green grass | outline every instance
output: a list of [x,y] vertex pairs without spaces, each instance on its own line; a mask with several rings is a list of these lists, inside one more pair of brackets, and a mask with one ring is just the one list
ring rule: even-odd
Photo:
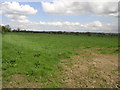
[[[2,76],[2,34],[0,33],[0,78]],[[2,81],[1,78],[0,79],[0,83]]]
[[[61,82],[59,78],[59,75],[61,68],[59,65],[57,65],[60,61],[58,60],[65,58],[70,58],[71,55],[75,55],[76,54],[74,51],[82,49],[91,48],[116,48],[118,45],[118,38],[116,37],[105,36],[103,37],[91,36],[81,35],[75,36],[77,35],[67,35],[49,34],[31,33],[4,33],[2,37],[3,42],[2,43],[3,45],[2,50],[3,56],[2,63],[3,77],[6,78],[10,77],[10,75],[17,74],[22,74],[27,75],[30,79],[32,81],[42,82],[43,83],[47,82],[51,83],[44,86],[42,87],[52,87],[56,88],[61,87]],[[105,53],[109,52],[110,50],[109,51],[105,50]],[[116,52],[118,51],[120,50],[116,50]],[[4,78],[3,81],[5,80]]]

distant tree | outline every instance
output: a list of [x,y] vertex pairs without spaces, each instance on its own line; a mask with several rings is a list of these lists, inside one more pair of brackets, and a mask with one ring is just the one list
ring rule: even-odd
[[11,29],[9,25],[4,25],[6,26],[1,26],[2,30],[2,33],[9,32],[11,31]]
[[5,25],[5,29],[6,27],[10,32],[11,28],[10,25]]
[[91,33],[90,32],[86,32],[87,35],[90,36],[91,36]]
[[2,33],[2,26],[0,24],[0,33]]
[[18,33],[20,30],[20,28],[17,28]]
[[79,35],[79,32],[75,32],[75,35]]
[[12,32],[16,32],[15,28],[14,30],[13,28]]

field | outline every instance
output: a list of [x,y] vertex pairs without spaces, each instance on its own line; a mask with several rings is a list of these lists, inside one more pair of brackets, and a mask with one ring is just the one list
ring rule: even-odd
[[118,69],[117,56],[119,52],[118,45],[118,37],[114,36],[106,36],[100,37],[96,36],[78,35],[74,35],[54,34],[32,33],[6,33],[2,35],[2,64],[3,88],[6,87],[13,88],[17,87],[21,88],[35,88],[39,87],[46,88],[53,88],[74,87],[116,87],[117,79],[117,73]]

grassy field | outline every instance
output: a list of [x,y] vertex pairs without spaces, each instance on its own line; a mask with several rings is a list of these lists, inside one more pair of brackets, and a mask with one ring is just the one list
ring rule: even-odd
[[[78,35],[65,35],[51,34],[31,33],[4,33],[2,37],[2,49],[3,57],[2,61],[3,79],[3,87],[14,87],[16,86],[7,86],[10,81],[12,83],[17,86],[16,87],[20,85],[23,83],[22,87],[32,87],[33,84],[39,85],[35,87],[41,87],[45,88],[50,87],[55,88],[62,87],[63,82],[62,81],[61,76],[61,72],[65,69],[59,64],[61,61],[61,59],[68,59],[72,56],[80,54],[75,51],[79,50],[95,48],[103,48],[96,51],[99,53],[106,54],[117,54],[119,51],[117,47],[118,47],[118,38],[114,36],[108,36],[100,37],[96,36]],[[16,80],[16,82],[12,82],[12,78],[14,77],[21,78],[21,80]],[[29,83],[32,82],[32,86],[30,83],[29,85],[24,83]]]

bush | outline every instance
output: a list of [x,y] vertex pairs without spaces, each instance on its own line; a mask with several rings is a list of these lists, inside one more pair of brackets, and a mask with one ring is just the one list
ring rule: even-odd
[[8,25],[4,25],[6,26],[0,26],[0,34],[2,31],[2,33],[6,32],[10,32],[11,30],[10,26]]

